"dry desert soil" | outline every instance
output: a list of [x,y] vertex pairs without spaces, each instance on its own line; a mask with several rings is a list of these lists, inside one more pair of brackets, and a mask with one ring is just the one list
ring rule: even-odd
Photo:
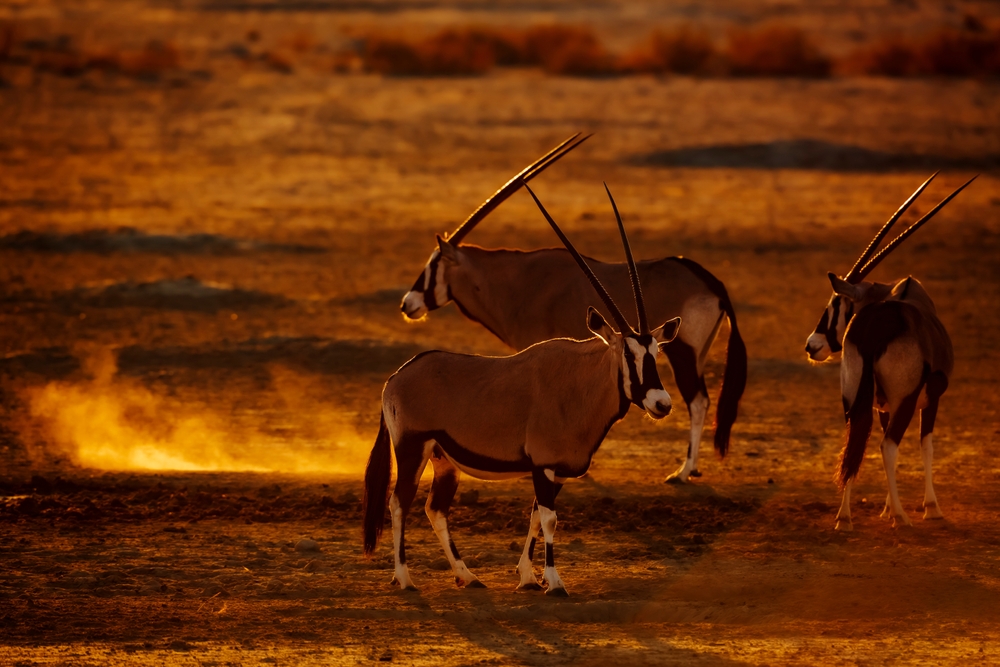
[[[240,63],[219,47],[194,64],[152,79],[96,72],[66,77],[11,64],[0,70],[0,584],[0,664],[502,664],[855,665],[1000,663],[1000,122],[1000,88],[995,81],[835,79],[817,81],[660,78],[571,79],[515,70],[459,79],[396,79],[303,66],[290,73]],[[505,354],[510,351],[449,305],[416,325],[402,321],[398,301],[420,271],[434,241],[529,161],[578,129],[596,136],[532,184],[585,254],[615,261],[621,250],[600,182],[612,185],[639,257],[684,255],[699,261],[727,284],[749,352],[749,381],[727,458],[703,450],[702,477],[685,486],[662,483],[686,452],[688,419],[683,408],[656,424],[634,410],[611,430],[587,477],[568,483],[559,498],[556,557],[569,599],[513,591],[532,498],[530,481],[482,482],[464,476],[451,520],[455,540],[488,589],[456,589],[433,531],[418,509],[407,532],[416,594],[393,588],[389,539],[370,561],[361,557],[360,500],[362,468],[377,431],[381,386],[394,369],[423,349]],[[915,208],[919,214],[976,172],[978,181],[878,269],[877,280],[914,275],[928,288],[955,343],[956,368],[937,421],[935,481],[945,521],[920,520],[923,473],[914,425],[901,445],[900,489],[914,527],[894,528],[879,517],[886,489],[875,436],[854,490],[855,531],[833,531],[839,496],[832,478],[844,434],[837,365],[809,365],[802,349],[830,294],[826,271],[845,272],[877,227],[928,174],[943,171]],[[211,46],[256,25],[268,37],[331,14],[223,7],[205,11],[129,2],[141,33],[185,22]],[[488,247],[542,248],[557,243],[525,193],[517,193],[467,240]],[[710,356],[708,386],[715,401],[725,359],[726,328]],[[669,392],[679,397],[664,363],[659,366]]]

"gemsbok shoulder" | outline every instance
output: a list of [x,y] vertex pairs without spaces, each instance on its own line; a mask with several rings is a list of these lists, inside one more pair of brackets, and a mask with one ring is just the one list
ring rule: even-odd
[[874,253],[893,225],[937,174],[925,181],[884,225],[844,278],[828,273],[834,292],[818,324],[806,343],[806,352],[813,361],[826,361],[842,350],[841,387],[847,435],[836,478],[843,489],[842,504],[836,518],[836,530],[852,531],[850,500],[851,484],[861,466],[873,423],[873,406],[876,402],[883,435],[880,449],[889,492],[881,518],[892,518],[894,526],[912,524],[901,503],[897,489],[896,476],[898,447],[916,411],[920,410],[921,449],[925,476],[924,519],[943,519],[934,490],[932,478],[933,431],[940,399],[948,386],[954,363],[951,339],[937,315],[933,301],[919,281],[911,276],[891,283],[879,283],[863,280],[883,259],[975,179],[965,183],[878,252]]
[[[518,564],[519,590],[540,590],[531,564],[539,527],[544,537],[546,594],[567,595],[555,566],[553,544],[556,522],[555,499],[565,480],[583,475],[612,425],[623,418],[633,403],[654,419],[661,419],[671,411],[671,400],[657,375],[656,360],[660,345],[673,339],[681,323],[677,317],[650,331],[637,273],[620,216],[614,208],[629,265],[639,327],[634,331],[603,286],[536,197],[539,209],[560,238],[613,319],[617,332],[594,307],[581,307],[578,315],[594,334],[588,340],[556,339],[538,343],[510,357],[489,357],[433,351],[418,354],[389,378],[383,390],[380,428],[365,472],[363,508],[364,553],[372,554],[382,531],[387,501],[391,512],[395,565],[393,582],[405,590],[415,589],[406,564],[405,522],[427,460],[435,471],[425,510],[461,588],[484,586],[466,566],[448,532],[447,519],[461,471],[481,479],[499,479],[531,475],[535,494],[528,536]],[[397,470],[395,489],[388,498],[393,452]]]
[[[590,137],[576,134],[521,171],[473,212],[452,234],[440,238],[418,279],[402,299],[401,310],[408,320],[417,321],[452,301],[467,318],[480,324],[514,350],[523,350],[538,342],[559,337],[583,339],[592,335],[578,314],[592,305],[607,318],[610,314],[578,271],[570,254],[562,247],[536,250],[489,249],[461,243],[469,232],[485,217],[535,176]],[[733,305],[723,283],[697,262],[680,256],[637,262],[651,321],[663,321],[680,316],[685,323],[677,338],[663,348],[690,416],[689,444],[683,464],[666,478],[668,482],[687,482],[690,477],[701,477],[698,465],[703,428],[710,402],[704,374],[707,355],[726,317],[730,330],[724,376],[718,399],[714,438],[715,449],[722,457],[726,455],[747,377],[747,351],[739,331]],[[586,259],[613,298],[626,299],[630,290],[629,267],[623,263],[607,263]]]

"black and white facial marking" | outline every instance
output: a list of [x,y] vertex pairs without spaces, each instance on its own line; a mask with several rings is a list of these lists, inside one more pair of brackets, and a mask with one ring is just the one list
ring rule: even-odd
[[417,279],[411,289],[403,298],[401,305],[401,311],[408,320],[418,320],[426,316],[429,312],[447,304],[451,299],[451,293],[445,278],[445,269],[440,250],[436,248],[432,253],[422,273]]
[[813,333],[809,336],[805,349],[810,359],[819,362],[824,361],[842,350],[843,340],[847,326],[854,314],[855,304],[851,299],[837,294],[833,294]]
[[622,358],[622,367],[623,389],[626,396],[631,402],[644,409],[649,416],[654,419],[664,418],[670,413],[672,406],[671,398],[663,387],[656,368],[656,359],[659,352],[658,342],[652,334],[641,334],[637,336],[623,335]]

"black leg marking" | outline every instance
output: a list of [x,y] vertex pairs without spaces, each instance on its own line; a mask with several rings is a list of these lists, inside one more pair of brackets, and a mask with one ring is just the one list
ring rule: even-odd
[[451,552],[455,560],[461,560],[461,557],[457,548],[453,540],[449,539],[449,544]]
[[917,400],[923,387],[923,383],[921,383],[914,392],[904,398],[895,414],[891,414],[886,432],[886,436],[895,443],[900,444],[905,432],[909,425],[915,412]]
[[536,506],[540,506],[545,507],[551,510],[555,510],[555,499],[562,487],[562,484],[554,482],[547,477],[543,468],[534,468],[532,472],[532,477],[534,489],[536,497]]
[[690,413],[690,405],[699,392],[708,397],[707,388],[703,376],[699,376],[697,369],[697,357],[694,349],[689,345],[676,338],[663,347],[673,370],[675,382],[685,402],[689,407]]
[[928,404],[921,412],[921,439],[933,432],[939,403],[939,397],[932,397],[928,396]]
[[883,433],[887,432],[890,419],[890,414],[887,412],[879,411],[878,413],[881,426]]
[[926,387],[927,391],[928,405],[922,410],[921,417],[921,438],[933,432],[940,399],[941,395],[945,392],[948,386],[948,379],[943,373],[939,372],[928,373]]
[[400,532],[399,559],[399,563],[406,565],[405,533],[405,526],[402,526]]
[[529,541],[528,556],[529,560],[533,560],[534,556],[534,552],[536,544],[536,537],[532,536]]
[[554,549],[553,544],[549,543],[545,543],[545,563],[546,567],[554,567]]

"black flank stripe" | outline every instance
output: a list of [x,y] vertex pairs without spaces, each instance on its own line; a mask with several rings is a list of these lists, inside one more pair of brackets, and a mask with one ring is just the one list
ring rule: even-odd
[[440,259],[440,258],[432,261],[428,264],[430,272],[427,287],[424,291],[424,301],[425,305],[429,311],[437,308],[438,304],[436,302],[435,291],[436,281],[437,265]]
[[837,326],[839,319],[839,310],[842,297],[839,297],[833,300],[832,310],[831,323],[826,333],[827,340],[832,352],[836,353],[842,349],[842,347],[837,338]]

